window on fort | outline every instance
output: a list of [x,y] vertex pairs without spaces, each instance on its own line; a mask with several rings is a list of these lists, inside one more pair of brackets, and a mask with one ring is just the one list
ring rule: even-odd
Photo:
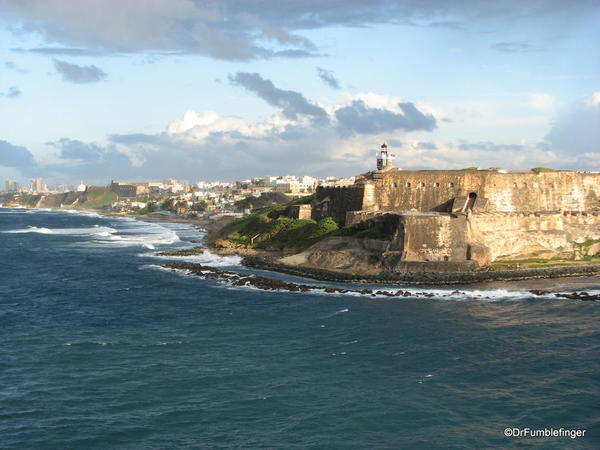
[[425,187],[425,182],[421,182],[420,185],[420,187]]
[[406,182],[406,187],[409,188],[411,187],[411,183],[410,182]]
[[516,182],[513,184],[515,188],[518,187],[518,186]]
[[439,182],[435,182],[434,184],[433,182],[433,187],[439,187],[440,185],[440,183]]
[[455,183],[451,182],[447,185],[451,188],[455,187],[454,186],[454,184]]
[[393,188],[399,187],[398,186],[396,182],[392,182],[391,185],[392,189]]

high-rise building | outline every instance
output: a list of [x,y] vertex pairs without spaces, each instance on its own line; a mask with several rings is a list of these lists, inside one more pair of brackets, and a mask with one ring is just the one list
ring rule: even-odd
[[14,192],[18,191],[19,187],[18,182],[15,180],[6,180],[5,183],[5,190],[9,192]]
[[31,180],[31,190],[36,193],[43,192],[45,191],[45,187],[43,181],[43,179],[39,178],[35,178]]

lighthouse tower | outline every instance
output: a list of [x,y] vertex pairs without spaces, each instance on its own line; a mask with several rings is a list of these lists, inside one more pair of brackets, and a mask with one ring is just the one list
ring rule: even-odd
[[381,146],[381,150],[378,152],[377,159],[377,171],[386,171],[393,168],[393,159],[395,159],[395,155],[388,152],[388,146],[384,142]]

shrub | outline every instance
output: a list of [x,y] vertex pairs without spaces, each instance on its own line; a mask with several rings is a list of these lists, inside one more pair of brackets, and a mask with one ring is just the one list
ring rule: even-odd
[[557,170],[550,168],[539,167],[535,168],[532,168],[531,171],[537,174],[547,172],[554,172]]

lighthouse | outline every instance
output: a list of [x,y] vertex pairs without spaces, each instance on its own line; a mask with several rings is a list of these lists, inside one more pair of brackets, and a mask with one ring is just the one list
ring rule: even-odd
[[393,160],[395,157],[395,155],[388,152],[387,144],[383,143],[380,150],[377,155],[377,171],[386,171],[393,168]]

